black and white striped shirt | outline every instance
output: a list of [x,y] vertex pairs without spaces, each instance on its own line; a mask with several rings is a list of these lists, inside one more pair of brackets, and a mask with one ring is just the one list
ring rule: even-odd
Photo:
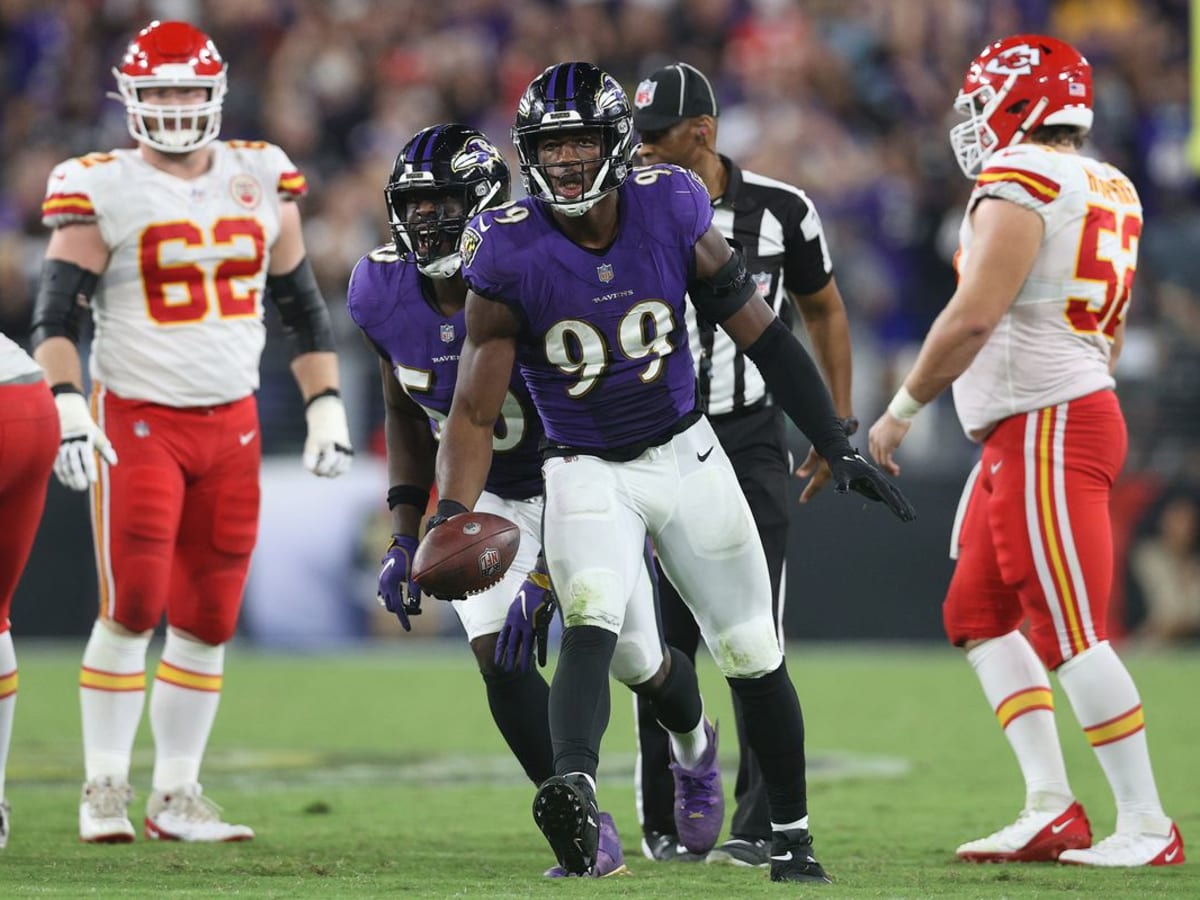
[[[832,279],[832,264],[818,213],[803,190],[786,183],[743,170],[722,154],[721,159],[728,172],[727,190],[714,204],[714,224],[725,237],[735,239],[742,245],[748,269],[766,300],[790,325],[791,307],[787,292],[812,295]],[[711,417],[729,414],[766,401],[767,390],[757,367],[737,348],[725,332],[707,323],[698,323],[693,305],[687,304],[687,318],[692,354],[697,366],[701,409]]]

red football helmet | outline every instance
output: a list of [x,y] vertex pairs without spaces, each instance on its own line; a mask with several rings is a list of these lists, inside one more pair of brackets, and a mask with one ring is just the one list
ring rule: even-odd
[[[162,152],[173,153],[189,152],[203,147],[216,137],[220,130],[222,101],[226,92],[226,66],[215,46],[208,36],[188,23],[176,21],[161,22],[156,20],[140,32],[130,44],[120,67],[113,70],[120,93],[112,96],[123,101],[128,113],[128,128],[133,138]],[[200,104],[164,105],[144,101],[139,93],[143,88],[200,87],[208,90],[208,99]]]
[[967,119],[951,128],[950,140],[960,167],[969,178],[976,177],[994,151],[1019,143],[1033,130],[1044,125],[1070,125],[1089,130],[1093,122],[1091,66],[1081,54],[1065,42],[1045,35],[1016,35],[992,43],[971,62],[955,102],[955,110]]

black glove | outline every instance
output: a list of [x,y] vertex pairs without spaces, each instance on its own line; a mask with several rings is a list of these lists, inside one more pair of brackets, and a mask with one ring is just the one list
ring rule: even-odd
[[846,493],[852,490],[874,501],[882,502],[900,519],[905,522],[915,520],[915,510],[909,501],[889,479],[856,451],[849,454],[831,455],[827,460],[833,476],[834,488],[837,493]]
[[434,528],[440,525],[454,515],[469,512],[468,508],[457,501],[444,499],[439,499],[434,516],[429,517],[426,523],[426,534]]
[[[436,509],[435,514],[427,519],[425,529],[425,537],[427,538],[430,532],[453,516],[463,513],[470,512],[468,508],[457,501],[444,499],[439,499]],[[464,596],[442,594],[423,588],[418,585],[418,589],[440,600],[446,601],[463,600]]]

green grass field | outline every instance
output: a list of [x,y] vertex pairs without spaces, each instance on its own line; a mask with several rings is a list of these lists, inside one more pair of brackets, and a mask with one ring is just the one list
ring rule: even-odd
[[[772,885],[763,871],[679,863],[654,864],[641,857],[632,789],[633,742],[629,693],[614,683],[612,721],[604,742],[600,799],[621,828],[632,877],[549,882],[540,874],[553,860],[528,811],[533,792],[497,735],[465,645],[408,644],[397,642],[352,655],[285,656],[234,646],[228,656],[225,692],[204,773],[205,790],[223,805],[230,819],[255,826],[259,839],[244,845],[200,846],[138,842],[122,846],[84,846],[77,842],[76,807],[82,773],[76,683],[80,647],[38,647],[18,642],[21,681],[15,735],[8,771],[14,827],[8,849],[0,852],[0,897],[215,897],[526,897],[530,896],[745,897],[790,894],[837,897],[1200,897],[1199,864],[1155,870],[1101,871],[1055,866],[971,866],[954,861],[953,847],[1011,821],[1024,799],[1017,768],[972,674],[955,651],[795,646],[788,660],[807,715],[812,820],[818,855],[838,883],[831,886]],[[1178,653],[1128,659],[1144,700],[1160,789],[1196,860],[1200,860],[1200,717],[1197,713],[1200,655]],[[1115,817],[1109,790],[1060,693],[1060,723],[1073,784],[1100,836],[1111,832]],[[729,725],[723,751],[730,794],[736,753],[728,691],[707,659],[700,671],[709,709]],[[133,759],[136,823],[148,788],[152,755],[145,724]]]

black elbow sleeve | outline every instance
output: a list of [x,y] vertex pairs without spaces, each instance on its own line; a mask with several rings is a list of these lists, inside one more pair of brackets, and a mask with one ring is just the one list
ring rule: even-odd
[[269,296],[279,312],[284,331],[292,345],[295,355],[317,351],[333,351],[335,347],[332,324],[328,309],[316,281],[309,261],[305,258],[295,269],[283,275],[268,275],[266,284]]
[[84,311],[89,308],[100,276],[71,262],[55,259],[47,259],[43,266],[31,321],[30,343],[35,348],[50,337],[66,337],[74,343],[78,342],[80,324]]
[[754,296],[756,286],[747,268],[739,243],[731,240],[732,254],[723,266],[710,278],[693,278],[688,285],[688,293],[697,311],[710,322],[719,324],[732,316]]
[[745,353],[755,363],[777,403],[811,442],[823,458],[853,454],[842,424],[836,413],[830,394],[813,360],[792,332],[780,319],[776,318]]

